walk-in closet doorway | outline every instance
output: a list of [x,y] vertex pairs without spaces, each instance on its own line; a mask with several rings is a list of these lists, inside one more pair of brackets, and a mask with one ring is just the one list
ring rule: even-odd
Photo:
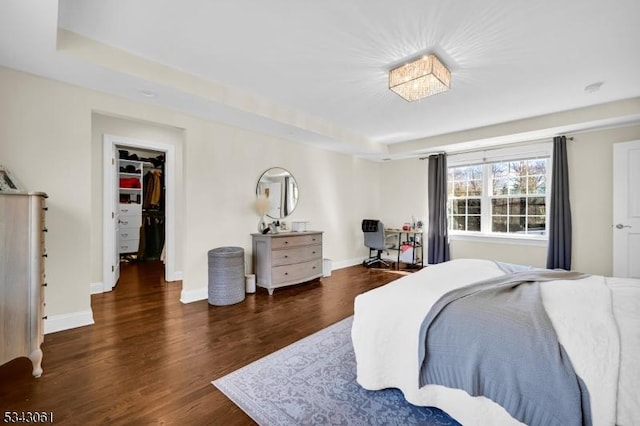
[[127,263],[157,261],[164,261],[165,220],[165,193],[164,182],[165,156],[164,152],[138,149],[125,146],[117,146],[117,158],[118,188],[119,196],[117,213],[118,219],[118,246],[120,263]]
[[164,260],[165,281],[176,281],[175,261],[175,147],[156,142],[109,135],[103,135],[103,156],[104,160],[103,173],[104,192],[103,235],[103,291],[111,291],[117,283],[120,275],[120,261]]

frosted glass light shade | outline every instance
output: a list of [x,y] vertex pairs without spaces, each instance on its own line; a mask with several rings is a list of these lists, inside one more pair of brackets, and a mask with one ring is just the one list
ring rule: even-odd
[[451,81],[451,73],[434,54],[432,54],[393,69],[389,73],[389,88],[396,93],[408,101],[413,101],[449,90]]

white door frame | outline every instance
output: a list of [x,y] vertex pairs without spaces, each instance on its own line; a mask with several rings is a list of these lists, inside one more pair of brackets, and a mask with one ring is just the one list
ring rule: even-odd
[[164,172],[165,188],[165,281],[175,281],[179,279],[176,275],[175,264],[176,260],[175,239],[175,214],[176,208],[175,185],[175,164],[176,148],[172,145],[150,141],[104,134],[103,139],[103,291],[111,291],[115,285],[112,267],[115,263],[114,255],[116,242],[114,218],[118,206],[115,205],[115,179],[112,173],[117,173],[118,169],[113,167],[112,160],[116,145],[119,146],[164,152],[165,156],[165,168]]
[[638,277],[637,252],[639,247],[638,243],[640,236],[640,202],[638,195],[640,188],[631,188],[632,183],[638,184],[640,174],[637,165],[631,163],[632,159],[637,162],[640,149],[640,140],[613,144],[613,228],[613,275],[617,277]]

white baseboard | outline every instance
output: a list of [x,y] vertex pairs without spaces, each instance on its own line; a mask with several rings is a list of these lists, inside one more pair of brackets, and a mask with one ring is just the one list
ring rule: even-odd
[[92,310],[87,310],[68,314],[54,315],[48,315],[44,322],[44,333],[47,334],[70,329],[81,327],[94,324]]
[[174,271],[173,276],[167,278],[166,280],[169,282],[178,281],[183,280],[183,272],[181,271]]
[[181,294],[180,301],[185,304],[194,302],[202,300],[208,299],[208,288],[200,288],[202,289],[190,290],[182,290]]
[[344,268],[357,265],[361,265],[363,261],[365,258],[364,257],[360,257],[360,258],[349,259],[340,261],[332,262],[332,270],[335,270]]
[[101,282],[97,282],[95,283],[90,283],[90,294],[96,294],[103,293],[104,289],[103,288],[103,283]]

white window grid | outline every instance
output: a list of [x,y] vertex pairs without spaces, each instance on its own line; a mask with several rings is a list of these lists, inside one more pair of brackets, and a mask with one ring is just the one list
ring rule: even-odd
[[[482,194],[480,198],[481,207],[480,222],[480,231],[461,231],[454,229],[449,223],[449,231],[451,235],[459,235],[532,239],[547,239],[549,222],[549,212],[552,160],[550,154],[550,143],[534,145],[534,149],[539,150],[531,155],[531,148],[520,151],[516,149],[515,155],[510,149],[500,150],[490,158],[480,157],[481,152],[464,155],[460,160],[450,162],[448,168],[478,165],[482,167]],[[543,194],[521,194],[491,195],[493,179],[486,176],[492,176],[492,168],[495,163],[504,163],[546,159],[545,188],[545,212],[544,216],[545,232],[510,233],[506,232],[492,232],[492,212],[491,200],[501,198],[526,198],[526,212],[529,212],[528,208],[530,199],[539,197]],[[447,215],[450,220],[452,216],[451,205],[448,198],[448,210]],[[479,197],[460,196],[453,199],[466,199]],[[528,218],[523,228],[528,231]],[[525,216],[536,217],[541,217],[541,215],[530,215]],[[465,220],[468,221],[468,209]],[[526,177],[542,176],[539,174]]]

